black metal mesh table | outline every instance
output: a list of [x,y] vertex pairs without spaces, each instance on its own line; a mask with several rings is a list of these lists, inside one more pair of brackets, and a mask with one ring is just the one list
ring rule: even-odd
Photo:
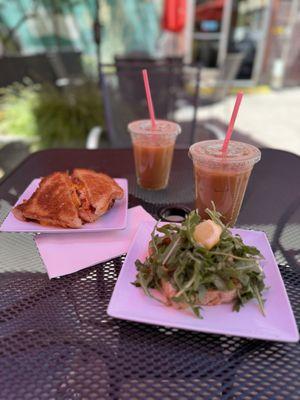
[[[203,334],[116,320],[107,316],[106,311],[124,256],[63,278],[49,281],[35,247],[32,235],[0,233],[0,400],[59,399],[300,399],[300,345]],[[263,156],[252,177],[239,220],[240,226],[263,229],[267,232],[278,261],[298,324],[300,320],[300,287],[299,252],[300,228],[299,197],[300,165],[299,158],[288,153],[263,149]],[[141,204],[155,216],[162,204],[181,203],[192,207],[193,183],[191,166],[184,150],[176,150],[170,187],[166,192],[156,193],[144,192],[136,187],[131,153],[127,150],[118,151],[114,150],[58,150],[38,153],[31,156],[0,184],[0,218],[4,218],[17,197],[33,178],[58,170],[78,166],[100,169],[114,176],[124,176],[129,179],[130,205]]]

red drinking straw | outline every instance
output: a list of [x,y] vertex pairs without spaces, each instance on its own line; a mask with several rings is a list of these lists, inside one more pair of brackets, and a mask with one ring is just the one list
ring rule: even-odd
[[155,129],[156,127],[155,115],[154,110],[151,94],[149,83],[147,70],[145,69],[142,70],[142,71],[144,82],[145,89],[148,106],[149,113],[152,125],[152,129]]
[[240,91],[237,95],[233,111],[231,117],[230,121],[225,138],[223,143],[222,150],[223,154],[227,152],[227,150],[229,143],[234,127],[235,122],[239,109],[243,97],[243,93],[241,92]]

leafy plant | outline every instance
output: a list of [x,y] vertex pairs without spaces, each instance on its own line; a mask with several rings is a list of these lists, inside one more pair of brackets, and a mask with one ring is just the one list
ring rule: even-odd
[[15,83],[5,88],[0,88],[0,134],[5,135],[7,134],[18,135],[25,137],[33,137],[37,135],[36,122],[33,112],[33,110],[36,105],[38,98],[38,93],[40,89],[40,86],[36,84],[32,84],[31,81],[25,81],[25,83]]
[[44,147],[61,146],[83,146],[90,129],[95,126],[103,126],[103,110],[101,98],[99,90],[97,86],[94,82],[87,82],[79,86],[72,86],[61,90],[49,85],[44,87],[39,93],[37,102],[33,110],[39,136]]
[[168,224],[154,228],[149,245],[149,255],[144,261],[136,260],[137,274],[134,285],[143,289],[145,294],[161,302],[162,300],[155,295],[155,289],[166,297],[164,304],[169,305],[175,305],[182,307],[189,306],[196,315],[200,317],[200,304],[209,292],[219,291],[227,294],[235,291],[236,295],[233,305],[233,310],[237,311],[251,299],[256,299],[260,310],[264,315],[264,308],[262,294],[265,288],[264,279],[264,273],[259,263],[262,256],[257,248],[245,244],[240,236],[232,234],[228,228],[221,223],[221,214],[214,209],[210,210],[205,211],[215,223],[221,226],[222,233],[218,243],[210,251],[197,243],[194,238],[194,232],[197,225],[201,222],[201,218],[196,211],[192,211],[181,225],[175,224]]
[[69,86],[63,89],[59,89],[49,84],[45,85],[34,84],[28,80],[23,83],[15,83],[9,87],[0,89],[0,134],[8,134],[34,138],[40,143],[40,147],[79,147],[85,145],[86,138],[90,129],[95,126],[104,126],[103,110],[101,98],[98,86],[95,82],[89,81],[77,86]]

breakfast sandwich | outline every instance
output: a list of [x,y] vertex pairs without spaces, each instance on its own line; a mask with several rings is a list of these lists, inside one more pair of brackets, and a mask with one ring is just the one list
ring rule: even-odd
[[79,216],[79,212],[80,202],[73,184],[69,176],[66,172],[56,172],[44,178],[40,182],[39,186],[30,199],[26,200],[21,204],[15,207],[12,211],[15,217],[24,221],[32,221],[37,222],[43,225],[58,226],[66,228],[80,228],[82,225],[82,221]]
[[109,210],[117,199],[121,199],[124,195],[123,189],[110,177],[106,174],[86,169],[75,169],[72,174],[72,180],[76,189],[80,202],[79,210],[79,215],[82,220],[86,222],[93,222]]
[[75,169],[71,175],[66,172],[56,172],[42,179],[37,189],[31,197],[13,209],[14,216],[20,220],[37,222],[43,225],[54,226],[59,226],[65,228],[80,228],[85,222],[93,222],[108,211],[113,205],[116,199],[120,199],[124,196],[123,189],[111,178],[105,174],[86,169]]

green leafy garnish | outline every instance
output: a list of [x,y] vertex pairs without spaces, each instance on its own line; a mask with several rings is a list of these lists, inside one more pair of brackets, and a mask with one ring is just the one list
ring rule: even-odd
[[162,299],[155,296],[155,289],[164,294],[166,305],[173,305],[180,308],[189,306],[196,316],[200,317],[200,306],[208,296],[218,291],[224,294],[234,293],[233,310],[239,311],[241,307],[251,299],[256,299],[260,310],[264,315],[264,301],[261,294],[266,288],[264,282],[264,274],[259,262],[263,257],[257,248],[244,244],[240,236],[232,234],[228,228],[221,221],[221,215],[213,206],[212,210],[207,209],[206,213],[213,222],[221,226],[222,232],[219,241],[209,250],[197,243],[194,238],[194,229],[202,221],[197,211],[192,211],[181,225],[177,224],[166,224],[160,227],[156,225],[151,235],[149,246],[149,255],[144,262],[136,260],[137,275],[134,285],[143,289],[146,295],[164,303]]

